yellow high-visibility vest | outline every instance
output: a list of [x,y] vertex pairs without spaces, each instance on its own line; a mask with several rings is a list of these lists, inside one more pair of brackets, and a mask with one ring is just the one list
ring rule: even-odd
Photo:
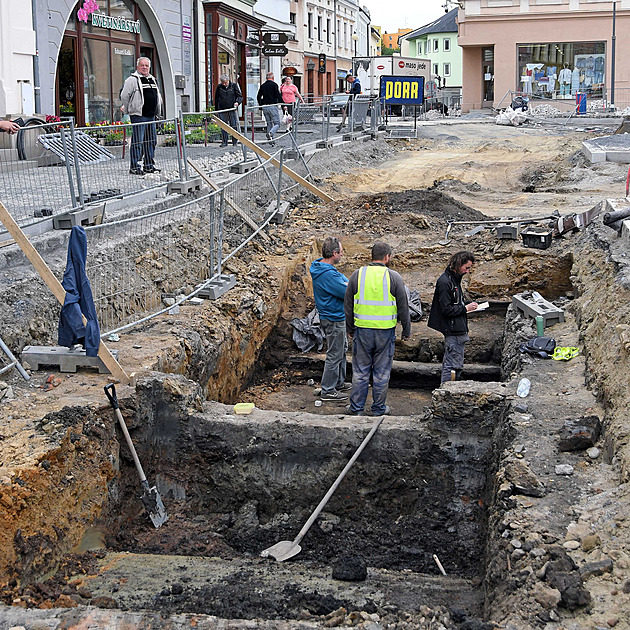
[[396,326],[397,318],[397,309],[395,297],[390,293],[390,278],[387,267],[378,265],[361,267],[358,276],[358,287],[357,292],[354,296],[354,326],[364,328],[388,329]]

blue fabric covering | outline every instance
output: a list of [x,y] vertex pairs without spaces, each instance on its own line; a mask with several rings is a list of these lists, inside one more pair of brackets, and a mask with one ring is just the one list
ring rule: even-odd
[[338,271],[333,264],[323,263],[321,258],[314,261],[310,267],[310,273],[312,277],[315,302],[320,318],[332,321],[345,321],[344,304],[345,291],[348,284],[348,280],[346,276]]
[[[58,331],[58,342],[60,346],[70,347],[76,344],[83,344],[87,356],[96,357],[100,344],[100,332],[90,284],[85,271],[85,267],[87,256],[87,237],[83,227],[73,226],[69,241],[66,269],[62,281],[62,285],[66,292],[64,303],[60,315]],[[87,325],[83,325],[82,314],[86,317]]]

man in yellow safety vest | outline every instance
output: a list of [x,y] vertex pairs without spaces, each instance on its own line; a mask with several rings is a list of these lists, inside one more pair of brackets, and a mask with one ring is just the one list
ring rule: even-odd
[[403,279],[398,273],[388,268],[393,250],[387,243],[377,242],[372,249],[372,262],[356,271],[351,275],[345,295],[344,304],[347,336],[353,341],[352,360],[353,379],[350,402],[345,411],[354,415],[362,415],[367,398],[370,376],[372,377],[372,412],[373,416],[390,414],[391,410],[386,401],[394,353],[397,320],[401,321],[403,341],[410,336],[411,326],[408,302]]

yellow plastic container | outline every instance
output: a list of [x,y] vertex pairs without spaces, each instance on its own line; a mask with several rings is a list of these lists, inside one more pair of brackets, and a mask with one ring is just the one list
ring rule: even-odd
[[254,403],[238,403],[234,405],[234,410],[235,414],[240,415],[247,415],[251,413],[254,408]]

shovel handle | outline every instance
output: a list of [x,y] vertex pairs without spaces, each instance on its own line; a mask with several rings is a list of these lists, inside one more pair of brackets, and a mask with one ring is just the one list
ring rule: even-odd
[[119,410],[119,405],[116,392],[115,385],[112,383],[104,387],[104,391],[110,402],[114,410]]
[[148,483],[134,445],[123,418],[119,405],[114,384],[110,384],[104,387],[104,390],[114,410],[115,414],[133,458],[135,466],[139,475],[141,484],[148,489]]
[[304,525],[293,542],[297,546],[308,531],[335,491],[347,473],[358,458],[371,439],[374,434],[384,420],[384,416],[376,420],[371,430],[357,449],[354,454],[318,505],[308,520]]

